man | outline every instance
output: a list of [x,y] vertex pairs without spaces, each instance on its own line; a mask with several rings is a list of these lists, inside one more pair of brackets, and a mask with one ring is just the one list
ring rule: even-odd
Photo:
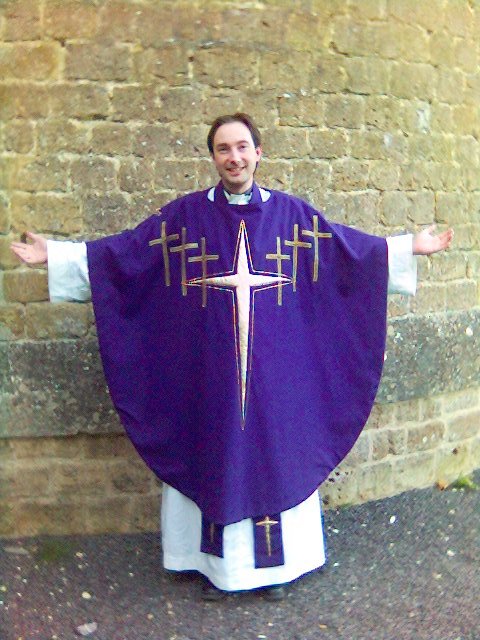
[[213,600],[230,591],[262,588],[267,599],[282,599],[285,584],[325,563],[320,503],[316,488],[352,447],[368,417],[380,379],[384,350],[387,289],[413,295],[416,284],[415,254],[427,255],[448,248],[454,235],[451,229],[435,236],[431,227],[414,236],[381,239],[329,222],[302,200],[257,187],[253,177],[262,155],[260,133],[249,116],[241,113],[216,118],[208,134],[208,147],[221,181],[215,188],[181,197],[131,231],[86,244],[53,242],[29,232],[31,244],[13,243],[12,249],[26,264],[48,263],[51,300],[87,300],[92,295],[104,368],[113,401],[138,452],[164,482],[162,503],[162,536],[165,568],[173,570],[197,570],[208,578],[202,597]]

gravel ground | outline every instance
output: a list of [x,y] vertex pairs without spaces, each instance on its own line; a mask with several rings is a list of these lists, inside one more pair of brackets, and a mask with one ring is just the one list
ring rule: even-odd
[[[202,580],[197,574],[174,574],[162,570],[158,535],[47,537],[0,541],[0,640],[68,640],[80,637],[77,626],[94,622],[98,628],[87,637],[97,640],[311,640],[480,640],[480,490],[434,488],[409,492],[393,498],[326,512],[325,521],[329,560],[326,568],[303,577],[290,586],[285,601],[270,604],[258,591],[231,595],[218,603],[205,603],[198,598]],[[480,485],[480,471],[473,476]]]

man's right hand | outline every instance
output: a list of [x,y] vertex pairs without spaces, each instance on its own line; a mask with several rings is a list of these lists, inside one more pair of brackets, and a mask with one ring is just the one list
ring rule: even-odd
[[47,240],[41,236],[27,231],[26,235],[31,241],[31,243],[15,242],[11,243],[11,248],[18,258],[27,264],[32,266],[37,265],[46,264],[48,255],[47,252]]

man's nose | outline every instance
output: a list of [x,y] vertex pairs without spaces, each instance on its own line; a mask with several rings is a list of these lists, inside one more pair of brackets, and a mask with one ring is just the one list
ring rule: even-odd
[[230,152],[229,160],[232,162],[238,163],[240,160],[241,159],[239,151],[235,149],[231,149]]

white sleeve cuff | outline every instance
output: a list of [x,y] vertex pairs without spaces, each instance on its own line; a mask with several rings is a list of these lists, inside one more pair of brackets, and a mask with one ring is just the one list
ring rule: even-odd
[[398,293],[408,295],[415,295],[417,283],[417,260],[413,253],[413,234],[387,237],[389,278],[388,281],[388,293]]
[[85,242],[57,241],[47,240],[48,262],[48,276],[49,294],[51,302],[72,301],[87,301],[91,298],[86,247]]

